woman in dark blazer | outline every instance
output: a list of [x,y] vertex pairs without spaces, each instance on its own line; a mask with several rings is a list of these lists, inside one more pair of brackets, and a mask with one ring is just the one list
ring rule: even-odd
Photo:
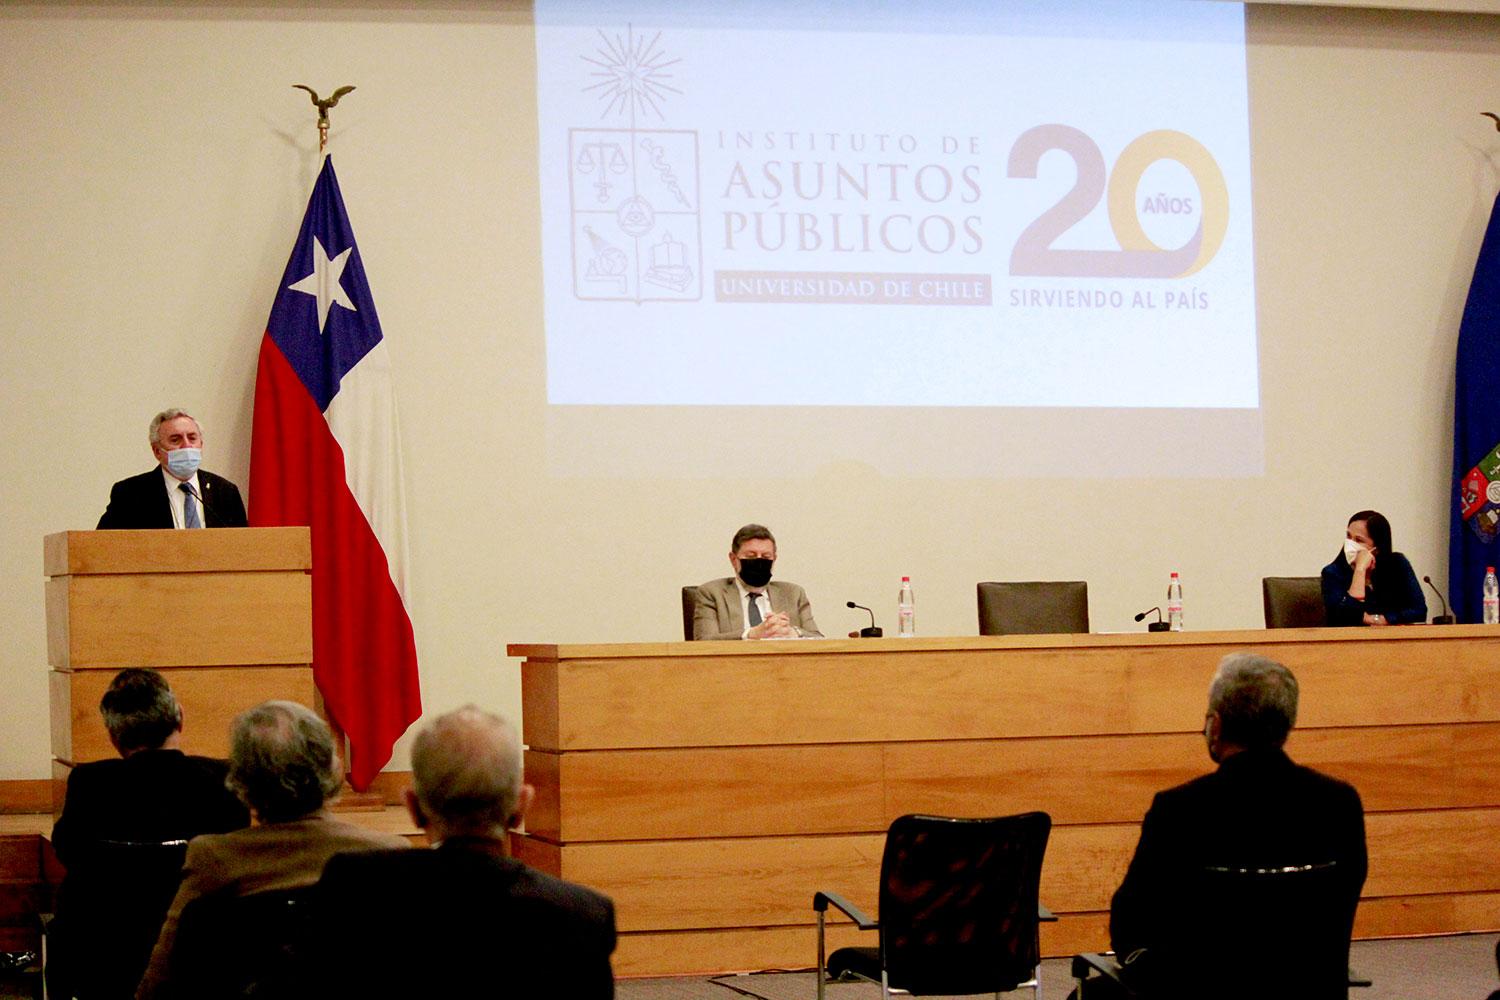
[[1344,549],[1322,570],[1321,583],[1328,626],[1378,626],[1424,622],[1428,614],[1421,586],[1409,562],[1404,555],[1393,550],[1390,523],[1381,513],[1371,510],[1355,512],[1348,521]]

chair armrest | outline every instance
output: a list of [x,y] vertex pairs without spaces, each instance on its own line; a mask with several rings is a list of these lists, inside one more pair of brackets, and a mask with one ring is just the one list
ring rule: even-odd
[[1058,918],[1054,912],[1050,910],[1047,906],[1039,902],[1037,908],[1039,922],[1057,922]]
[[1082,980],[1087,978],[1092,971],[1117,983],[1122,982],[1122,968],[1114,953],[1084,953],[1074,955],[1071,961],[1071,975],[1076,980]]
[[872,930],[878,928],[878,923],[873,921],[854,905],[835,893],[818,891],[814,894],[813,907],[816,912],[825,912],[830,904],[851,918],[861,930]]

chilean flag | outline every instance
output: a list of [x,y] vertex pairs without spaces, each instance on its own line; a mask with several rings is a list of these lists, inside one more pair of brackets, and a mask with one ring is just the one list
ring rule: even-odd
[[303,525],[311,527],[314,676],[327,712],[348,737],[350,783],[364,791],[391,756],[393,744],[422,713],[412,624],[405,603],[407,556],[402,468],[390,360],[330,157],[324,162],[271,311],[260,352],[254,405],[249,520],[252,526]]

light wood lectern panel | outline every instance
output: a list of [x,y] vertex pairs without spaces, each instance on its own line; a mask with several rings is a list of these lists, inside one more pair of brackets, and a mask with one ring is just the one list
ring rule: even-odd
[[229,529],[66,532],[46,536],[44,547],[52,748],[55,776],[64,778],[69,766],[115,755],[98,713],[98,700],[118,669],[147,666],[164,672],[184,709],[184,751],[224,757],[229,722],[238,711],[269,698],[285,698],[313,706],[310,548],[307,528]]

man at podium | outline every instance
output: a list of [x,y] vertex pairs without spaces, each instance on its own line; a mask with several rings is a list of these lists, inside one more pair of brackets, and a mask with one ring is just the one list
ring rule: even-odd
[[228,480],[199,468],[203,435],[196,419],[181,409],[171,408],[155,415],[149,426],[149,443],[159,466],[146,473],[117,482],[112,488],[108,506],[97,524],[98,529],[127,529],[229,527],[247,527],[247,514],[237,486]]

